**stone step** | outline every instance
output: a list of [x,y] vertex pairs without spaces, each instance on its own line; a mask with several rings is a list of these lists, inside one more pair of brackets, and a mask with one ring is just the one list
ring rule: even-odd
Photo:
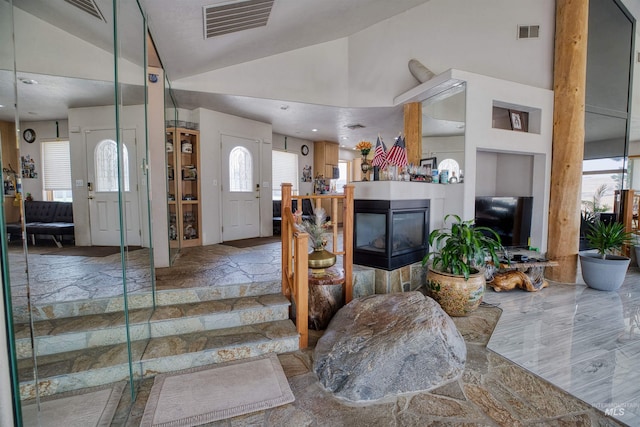
[[[159,373],[170,372],[195,367],[258,356],[270,352],[281,353],[298,350],[299,336],[292,321],[288,319],[227,328],[154,338],[132,342],[130,348],[133,360],[133,371],[135,379],[152,377]],[[128,347],[126,343],[117,344],[37,357],[38,384],[41,397],[48,395],[125,380],[129,378]],[[29,358],[18,361],[21,399],[30,399],[35,397],[35,389],[33,359]]]
[[[270,294],[181,304],[158,306],[155,312],[150,308],[133,309],[129,313],[129,338],[133,341],[193,332],[226,328],[288,319],[290,301],[280,294]],[[41,320],[34,323],[35,339],[38,356],[48,355],[126,342],[127,336],[124,312],[109,313]],[[28,324],[16,324],[16,350],[18,358],[28,358],[32,355]]]
[[[156,293],[156,305],[160,306],[216,300],[281,293],[281,280],[268,280],[270,281],[238,283],[223,285],[216,284],[215,286],[204,282],[189,282],[189,286],[172,289],[163,289],[159,287]],[[35,321],[66,317],[70,317],[117,312],[122,312],[124,307],[124,296],[119,296],[112,297],[34,305],[31,310]],[[127,305],[129,310],[153,307],[153,294],[149,291],[130,293],[127,298]],[[14,307],[14,319],[19,322],[29,323],[29,310],[25,307]]]

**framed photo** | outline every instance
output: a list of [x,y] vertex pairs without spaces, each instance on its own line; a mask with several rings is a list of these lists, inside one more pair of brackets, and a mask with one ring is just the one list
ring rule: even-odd
[[428,158],[420,159],[420,166],[424,166],[431,167],[432,171],[433,169],[437,169],[437,158],[435,157],[430,157]]
[[511,129],[515,131],[519,131],[526,132],[523,114],[521,111],[511,110],[509,110],[509,114],[511,126]]

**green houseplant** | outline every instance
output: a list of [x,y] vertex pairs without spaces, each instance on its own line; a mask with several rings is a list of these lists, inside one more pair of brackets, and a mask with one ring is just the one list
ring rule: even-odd
[[491,228],[475,226],[473,220],[463,221],[459,216],[450,214],[445,216],[444,221],[445,227],[450,219],[450,228],[443,228],[432,231],[429,236],[429,244],[433,250],[424,257],[422,262],[423,266],[430,263],[427,274],[427,291],[432,298],[439,302],[445,312],[452,316],[465,316],[477,308],[481,302],[483,297],[486,283],[483,269],[488,259],[496,265],[500,264],[497,253],[502,249],[500,238]]
[[598,253],[589,253],[585,252],[580,254],[580,262],[583,279],[588,286],[597,290],[612,291],[619,289],[623,282],[631,259],[619,254],[623,245],[631,244],[631,234],[625,231],[624,224],[617,222],[606,223],[598,220],[588,230],[586,238],[590,245]]

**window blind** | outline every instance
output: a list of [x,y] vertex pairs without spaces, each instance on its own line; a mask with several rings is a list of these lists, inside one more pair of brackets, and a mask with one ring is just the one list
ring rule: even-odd
[[292,194],[298,194],[298,154],[279,151],[272,151],[272,194],[274,200],[281,200],[281,183],[292,183]]
[[42,151],[43,175],[43,183],[45,191],[68,190],[72,190],[71,177],[70,158],[69,145],[69,141],[49,141],[41,143]]

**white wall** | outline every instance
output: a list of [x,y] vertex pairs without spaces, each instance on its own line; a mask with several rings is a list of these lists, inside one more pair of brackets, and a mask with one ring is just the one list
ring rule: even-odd
[[533,155],[490,152],[478,151],[476,159],[478,171],[478,177],[476,180],[476,196],[532,196],[532,184],[533,175],[534,156]]
[[261,141],[261,155],[260,168],[261,182],[260,215],[260,236],[269,236],[273,234],[272,225],[272,208],[271,185],[272,167],[271,160],[272,128],[270,124],[263,123],[200,108],[194,111],[194,117],[200,125],[201,166],[200,170],[202,199],[201,205],[202,213],[202,245],[221,243],[222,212],[220,187],[221,177],[221,135],[228,135]]
[[[511,154],[503,158],[508,162],[518,158],[511,155],[526,155],[529,160],[522,160],[528,165],[532,157],[531,178],[525,180],[522,188],[527,187],[529,179],[531,183],[531,197],[533,195],[532,246],[540,248],[544,252],[547,246],[549,198],[551,175],[552,136],[553,122],[553,95],[552,91],[469,73],[453,70],[452,76],[467,81],[467,105],[465,147],[465,184],[464,207],[465,217],[473,218],[475,209],[476,181],[484,178],[477,158],[478,152],[484,151]],[[492,128],[493,105],[495,101],[507,104],[524,111],[536,109],[539,113],[539,127],[536,123],[536,132],[520,132]],[[496,182],[496,192],[519,191],[521,188],[511,188]],[[522,180],[522,176],[515,171],[509,179]],[[496,166],[499,170],[503,165],[500,160]],[[502,172],[496,179],[504,180]]]
[[[498,156],[495,161],[481,153],[488,152],[506,154],[505,161],[516,161],[523,167],[531,171],[531,176],[524,181],[531,183],[531,194],[533,198],[532,245],[546,252],[551,164],[553,116],[553,91],[457,70],[449,70],[440,75],[397,97],[396,102],[422,101],[427,97],[431,90],[447,82],[451,85],[466,81],[466,114],[464,155],[465,173],[464,190],[460,195],[456,192],[455,197],[462,199],[462,207],[463,219],[473,219],[475,215],[475,199],[477,192],[503,192],[518,191],[529,186],[528,184],[501,185],[498,181],[513,172],[511,179],[521,180],[520,171],[516,174],[515,167],[507,166],[508,173],[486,172],[485,161],[492,168],[500,169],[503,165]],[[493,107],[495,102],[524,111],[535,112],[530,128],[530,132],[521,132],[493,128]],[[495,181],[490,184],[477,182],[484,180]],[[526,155],[526,161],[516,156]]]
[[173,81],[171,87],[178,89],[229,94],[331,105],[346,105],[348,101],[347,39],[333,41],[303,48],[186,78]]
[[[25,12],[14,6],[15,45],[20,47],[16,51],[16,70],[20,71],[50,75],[72,77],[108,81],[114,81],[114,61],[112,52],[97,47]],[[129,83],[140,84],[140,78],[145,75],[142,68],[124,59],[119,60],[118,78],[121,83]],[[140,36],[143,40],[143,33],[141,28]],[[140,43],[141,49],[144,44]]]
[[[306,140],[287,136],[286,145],[287,149],[285,150],[285,137],[286,136],[274,133],[273,135],[272,150],[285,151],[298,154],[298,176],[300,180],[303,175],[303,168],[307,165],[312,167],[312,178],[316,175],[316,171],[313,170],[314,158],[314,145],[313,141]],[[299,194],[304,195],[313,194],[313,181],[309,182],[298,181]],[[302,145],[306,145],[309,149],[308,155],[304,156],[302,155],[301,150]]]
[[[408,61],[414,57],[437,74],[451,68],[461,69],[548,89],[552,88],[553,50],[555,19],[555,0],[498,0],[484,1],[452,0],[431,0],[421,5],[345,38],[277,55],[174,81],[173,88],[350,107],[392,106],[393,98],[418,84],[408,71]],[[517,24],[528,25],[540,25],[540,38],[517,40]]]

